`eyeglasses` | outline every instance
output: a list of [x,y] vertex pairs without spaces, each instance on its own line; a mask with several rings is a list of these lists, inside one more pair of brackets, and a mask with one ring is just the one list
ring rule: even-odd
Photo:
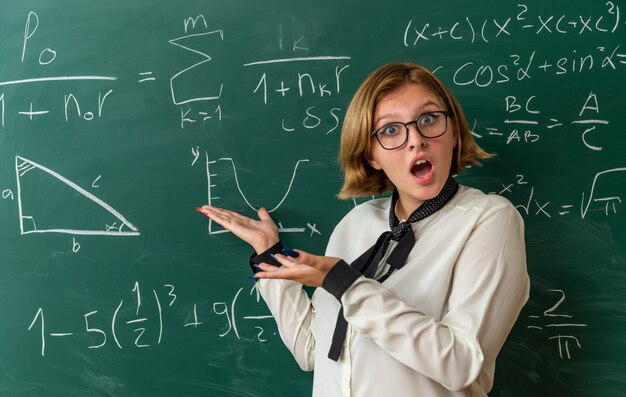
[[447,120],[449,116],[449,111],[433,111],[421,115],[416,120],[406,123],[398,122],[390,123],[371,132],[371,136],[376,138],[382,147],[387,150],[393,150],[403,146],[408,141],[409,125],[414,124],[419,134],[426,139],[430,139],[439,137],[445,134],[447,130]]

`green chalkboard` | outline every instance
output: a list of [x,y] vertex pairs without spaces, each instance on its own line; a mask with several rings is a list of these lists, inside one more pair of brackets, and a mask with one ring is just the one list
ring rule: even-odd
[[626,13],[617,1],[452,1],[426,2],[404,1],[149,1],[5,0],[0,7],[0,396],[309,396],[312,375],[300,371],[281,342],[270,314],[247,277],[249,248],[193,210],[207,201],[252,215],[261,205],[271,210],[287,246],[321,253],[339,219],[362,200],[336,200],[342,177],[336,160],[341,122],[352,93],[369,72],[389,61],[413,61],[433,69],[459,96],[479,145],[498,156],[458,177],[461,182],[506,197],[515,204],[525,219],[531,296],[499,358],[492,397],[626,395],[626,112]]

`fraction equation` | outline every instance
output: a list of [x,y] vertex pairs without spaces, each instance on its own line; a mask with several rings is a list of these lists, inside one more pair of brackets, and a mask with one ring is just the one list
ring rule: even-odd
[[[120,350],[134,348],[148,348],[162,343],[167,340],[165,322],[174,318],[173,307],[180,304],[176,287],[171,284],[166,284],[145,294],[139,282],[135,283],[129,293],[132,297],[127,300],[121,298],[117,306],[96,310],[91,310],[81,315],[84,326],[79,329],[67,329],[57,324],[56,320],[48,318],[43,306],[37,309],[32,320],[28,326],[28,331],[36,335],[41,346],[41,355],[45,357],[47,345],[50,340],[68,339],[76,337],[83,341],[87,338],[91,341],[84,346],[89,349],[99,349],[110,345]],[[216,334],[220,337],[233,336],[238,340],[261,343],[266,342],[268,337],[275,336],[276,332],[266,332],[267,320],[274,317],[270,314],[255,314],[239,313],[238,303],[244,295],[251,296],[255,304],[260,303],[260,295],[255,284],[250,288],[240,287],[229,299],[212,302],[209,313],[203,313],[195,302],[184,320],[179,322],[180,327],[195,329],[212,325],[217,327]],[[238,325],[242,321],[254,323],[252,335],[243,335]]]
[[528,317],[534,321],[540,322],[543,319],[547,323],[539,325],[529,325],[526,329],[542,331],[545,330],[550,330],[550,335],[547,340],[556,341],[558,349],[560,359],[572,359],[572,354],[570,350],[570,344],[577,347],[582,350],[582,346],[578,337],[574,335],[578,329],[587,327],[587,324],[574,321],[572,315],[559,313],[556,312],[559,307],[565,300],[566,296],[563,290],[555,289],[550,289],[549,292],[557,294],[559,298],[555,304],[544,311],[542,315],[529,315]]

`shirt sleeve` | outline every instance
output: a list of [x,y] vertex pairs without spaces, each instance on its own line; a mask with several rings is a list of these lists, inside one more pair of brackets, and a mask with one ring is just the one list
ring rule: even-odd
[[[313,371],[315,360],[314,352],[315,348],[314,322],[316,315],[313,303],[300,283],[294,281],[273,279],[262,279],[257,281],[258,288],[276,322],[281,338],[296,360],[301,369],[308,371]],[[346,226],[347,221],[345,216],[335,228],[329,240],[329,247],[334,246],[336,238]]]
[[312,372],[314,365],[314,354],[315,340],[313,330],[313,325],[315,314],[311,301],[301,284],[294,281],[273,279],[271,280],[264,279],[257,281],[258,288],[277,324],[281,338],[294,357],[301,369]]
[[452,284],[450,288],[447,309],[440,321],[401,300],[377,281],[360,277],[341,295],[345,318],[354,329],[373,340],[389,354],[402,363],[452,390],[461,390],[472,384],[480,373],[485,362],[492,363],[500,350],[522,307],[528,299],[529,283],[526,267],[523,220],[513,206],[507,205],[489,210],[477,224],[467,240],[455,263]]

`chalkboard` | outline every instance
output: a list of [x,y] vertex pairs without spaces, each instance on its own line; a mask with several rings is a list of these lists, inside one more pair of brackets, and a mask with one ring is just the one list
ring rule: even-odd
[[271,210],[286,246],[322,253],[332,229],[351,208],[368,198],[344,201],[336,199],[342,176],[336,160],[342,119],[352,94],[368,73],[388,61],[412,61],[430,68],[458,94],[479,145],[498,156],[457,177],[462,183],[511,199],[525,219],[531,297],[499,357],[493,396],[621,396],[626,394],[626,187],[626,17],[619,1],[368,2],[364,1],[131,1],[9,0],[0,4],[0,396],[309,396],[312,374],[301,372],[281,342],[274,322],[247,275],[250,248],[193,210],[206,202],[251,214],[262,205]]

